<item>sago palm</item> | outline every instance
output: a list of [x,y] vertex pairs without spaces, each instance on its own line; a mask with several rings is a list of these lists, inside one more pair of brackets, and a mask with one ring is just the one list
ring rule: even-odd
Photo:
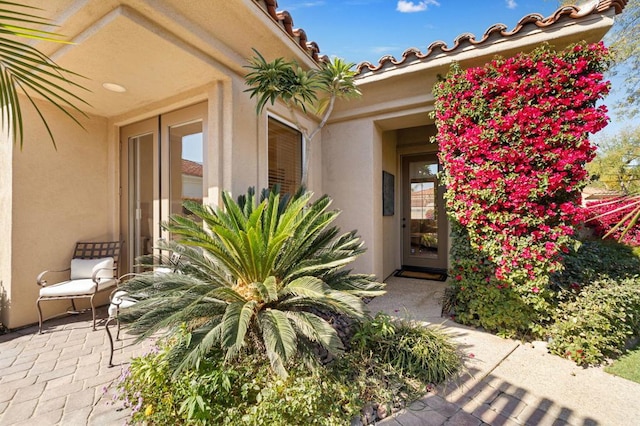
[[[160,248],[180,252],[181,260],[176,273],[148,272],[135,276],[125,284],[125,290],[140,302],[120,316],[133,332],[145,337],[164,329],[176,334],[185,323],[190,336],[185,343],[174,348],[172,355],[178,371],[197,364],[198,360],[213,350],[222,350],[227,359],[232,359],[247,351],[264,351],[274,371],[286,377],[286,363],[296,354],[310,361],[316,360],[314,349],[319,345],[336,356],[344,349],[334,327],[314,312],[328,311],[360,319],[366,314],[362,298],[383,294],[383,285],[367,275],[351,274],[343,268],[363,252],[362,244],[354,232],[339,235],[339,230],[331,224],[339,213],[328,209],[331,200],[325,196],[311,203],[311,193],[300,191],[291,197],[282,198],[274,191],[264,191],[259,204],[252,189],[235,203],[226,192],[222,197],[224,209],[217,209],[191,202],[185,203],[185,207],[203,223],[188,217],[173,216],[166,227],[177,240],[161,244]],[[155,263],[163,263],[162,258],[156,258]]]

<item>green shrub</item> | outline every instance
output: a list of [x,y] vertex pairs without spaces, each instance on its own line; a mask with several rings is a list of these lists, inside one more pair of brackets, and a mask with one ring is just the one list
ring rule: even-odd
[[549,329],[551,340],[549,346],[550,352],[572,359],[579,365],[593,365],[602,363],[608,358],[619,356],[623,352],[628,341],[634,336],[640,335],[640,278],[629,278],[619,281],[608,279],[595,282],[583,290],[575,299],[559,304],[556,321]]
[[352,344],[355,350],[361,353],[374,355],[384,364],[390,365],[394,370],[407,377],[417,379],[424,383],[439,383],[450,377],[458,371],[461,366],[461,359],[455,348],[448,337],[443,332],[427,327],[401,320],[392,320],[390,316],[379,312],[373,320],[363,323],[352,339]]
[[638,254],[638,250],[617,242],[608,240],[586,240],[576,249],[572,249],[563,259],[563,270],[555,273],[550,277],[553,286],[569,293],[560,295],[562,299],[567,299],[568,295],[575,295],[583,288],[598,280],[602,283],[611,282],[636,276],[640,273],[640,258]]
[[[196,367],[189,368],[174,376],[169,360],[174,346],[181,343],[175,337],[156,351],[135,359],[117,385],[120,400],[132,410],[132,423],[161,424],[279,425],[297,424],[338,425],[348,424],[367,403],[388,404],[396,408],[402,406],[425,393],[429,386],[449,378],[461,368],[461,359],[445,333],[403,321],[392,321],[390,316],[379,314],[372,320],[363,323],[355,335],[352,347],[344,356],[325,366],[312,370],[298,358],[289,365],[289,376],[285,378],[274,373],[266,356],[258,353],[248,354],[231,362],[225,362],[223,350],[209,352]],[[188,338],[188,333],[183,329],[183,339]]]
[[538,330],[537,326],[550,318],[551,312],[548,306],[549,290],[541,285],[536,292],[530,291],[522,293],[495,277],[495,264],[483,253],[471,245],[468,233],[465,228],[453,222],[451,235],[454,242],[451,249],[450,290],[444,303],[449,309],[455,320],[464,324],[481,327],[505,337],[521,336]]
[[205,357],[197,369],[186,369],[180,376],[174,377],[166,357],[171,353],[167,345],[159,351],[134,359],[127,373],[118,382],[119,398],[132,411],[131,418],[132,423],[161,424],[277,425],[295,424],[342,425],[348,423],[353,416],[357,415],[362,406],[358,385],[334,375],[330,370],[309,370],[305,365],[297,363],[291,366],[289,375],[286,379],[276,375],[271,371],[268,359],[257,355],[243,357],[241,361],[232,364],[224,363],[222,355]]

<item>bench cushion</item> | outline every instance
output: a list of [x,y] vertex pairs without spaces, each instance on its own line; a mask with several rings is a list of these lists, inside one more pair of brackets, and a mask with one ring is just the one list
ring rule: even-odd
[[127,298],[127,292],[120,290],[113,295],[111,299],[111,303],[108,309],[108,314],[110,318],[116,317],[118,313],[118,309],[126,308],[134,305],[137,301]]
[[[89,278],[87,279],[79,279],[61,282],[57,284],[44,287],[40,289],[40,297],[55,297],[91,295],[95,290],[95,283]],[[116,279],[101,279],[97,290],[100,291],[112,287],[116,285]]]
[[88,259],[83,259],[75,258],[71,260],[70,280],[84,279],[87,278],[91,279],[94,271],[101,269],[97,274],[97,278],[113,278],[114,274],[113,268],[114,266],[114,259],[111,257],[104,257],[106,258]]

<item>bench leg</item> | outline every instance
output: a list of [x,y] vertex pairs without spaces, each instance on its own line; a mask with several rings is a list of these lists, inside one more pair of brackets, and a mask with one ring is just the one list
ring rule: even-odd
[[96,314],[94,304],[94,296],[91,296],[90,301],[92,313],[93,321],[93,331],[96,331]]
[[40,304],[40,299],[38,299],[37,302],[37,306],[39,322],[39,334],[42,334],[42,314]]
[[114,345],[113,340],[109,327],[110,323],[116,318],[111,317],[106,321],[105,325],[105,329],[107,333],[109,341],[110,348],[110,352],[109,359],[108,367],[113,367],[113,363],[112,363],[114,351]]

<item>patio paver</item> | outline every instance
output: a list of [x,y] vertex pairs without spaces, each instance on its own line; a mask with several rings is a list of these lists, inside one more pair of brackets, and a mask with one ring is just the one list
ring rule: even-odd
[[[523,343],[498,337],[444,320],[440,317],[438,300],[446,284],[402,278],[390,278],[388,282],[388,295],[373,300],[368,307],[374,312],[379,310],[442,327],[457,343],[465,358],[466,372],[454,381],[443,384],[408,407],[380,422],[382,426],[436,425],[458,426],[503,425],[610,425],[614,426],[637,425],[640,418],[640,385],[605,373],[601,368],[583,369],[568,361],[547,353],[543,342]],[[0,336],[0,425],[123,425],[129,413],[118,404],[112,405],[114,381],[120,376],[132,357],[148,352],[152,342],[133,344],[134,338],[125,334],[122,341],[116,343],[113,368],[108,368],[109,345],[103,326],[92,332],[90,313],[46,321],[44,335],[37,335],[37,327],[31,327]],[[98,318],[106,318],[105,307],[98,310]]]
[[[146,352],[152,343],[134,344],[134,338],[123,333],[121,341],[115,342],[114,367],[108,368],[109,345],[103,325],[93,332],[90,313],[46,321],[43,335],[38,334],[37,327],[30,327],[0,336],[0,425],[36,425],[40,426],[52,424],[66,425],[121,425],[125,423],[128,412],[115,405],[111,405],[113,394],[112,384],[122,373],[131,358]],[[106,318],[106,308],[98,309],[98,318]]]

